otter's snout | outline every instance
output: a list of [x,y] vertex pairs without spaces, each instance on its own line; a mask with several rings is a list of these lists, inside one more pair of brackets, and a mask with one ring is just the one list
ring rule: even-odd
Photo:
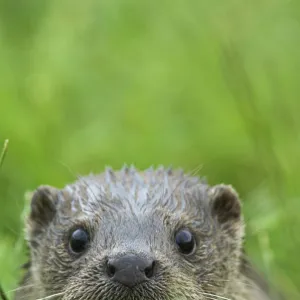
[[130,254],[117,258],[108,259],[106,268],[108,276],[113,280],[118,282],[128,287],[132,287],[138,284],[147,280],[153,276],[155,272],[155,261],[153,260],[142,257],[133,254]]

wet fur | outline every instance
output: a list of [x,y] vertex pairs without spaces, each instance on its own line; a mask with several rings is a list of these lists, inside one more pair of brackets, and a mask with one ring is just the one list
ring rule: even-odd
[[[103,174],[84,177],[60,190],[45,186],[40,187],[33,196],[30,215],[26,224],[26,230],[31,262],[27,266],[27,273],[21,285],[22,289],[16,295],[16,300],[32,300],[63,292],[65,294],[50,299],[75,300],[83,299],[120,300],[193,300],[216,299],[247,300],[268,300],[267,287],[262,285],[263,280],[255,274],[243,250],[244,227],[240,202],[236,193],[230,186],[220,185],[211,187],[198,178],[187,175],[180,171],[161,168],[156,170],[150,169],[140,172],[133,168],[124,167],[121,171],[115,172],[108,168]],[[154,257],[159,264],[155,278],[130,289],[112,281],[105,275],[105,263],[108,258],[129,252]],[[81,226],[87,229],[91,236],[90,248],[81,256],[77,257],[68,251],[68,239],[71,229]],[[188,228],[196,235],[197,249],[192,255],[184,256],[178,250],[174,241],[174,233],[181,228]]]

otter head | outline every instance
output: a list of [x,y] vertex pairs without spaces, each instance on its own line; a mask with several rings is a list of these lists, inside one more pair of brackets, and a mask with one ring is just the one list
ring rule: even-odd
[[55,295],[52,299],[74,300],[87,299],[115,300],[119,299],[130,300],[138,299],[151,300],[187,299],[191,300],[212,299],[213,295],[225,295],[230,282],[236,280],[238,276],[242,242],[244,232],[241,214],[241,206],[237,194],[230,186],[222,185],[211,187],[194,177],[162,169],[139,172],[132,168],[126,168],[117,172],[108,169],[104,174],[85,177],[61,190],[45,186],[40,187],[33,195],[30,214],[27,223],[27,235],[31,253],[31,265],[30,274],[33,286],[33,293],[35,298]]

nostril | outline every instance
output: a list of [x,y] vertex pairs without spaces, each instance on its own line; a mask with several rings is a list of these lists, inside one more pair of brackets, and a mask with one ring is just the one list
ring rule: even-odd
[[153,261],[151,265],[152,266],[146,267],[144,271],[147,278],[151,278],[153,276],[154,272],[155,265],[155,261]]
[[113,277],[115,274],[116,273],[116,269],[113,265],[108,262],[107,263],[107,273],[109,277]]

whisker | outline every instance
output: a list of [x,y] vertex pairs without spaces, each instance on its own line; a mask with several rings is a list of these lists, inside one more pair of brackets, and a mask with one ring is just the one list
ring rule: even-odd
[[51,299],[57,296],[65,295],[64,294],[64,292],[60,292],[60,293],[55,294],[45,297],[37,299],[35,300],[42,300]]
[[228,300],[232,300],[232,299],[221,296],[214,294],[203,292],[201,293],[206,296],[207,294],[207,296],[216,297],[215,299],[219,298],[218,299]]
[[68,170],[68,171],[73,177],[82,182],[87,189],[88,190],[89,190],[94,197],[95,198],[94,200],[98,199],[97,198],[96,196],[90,188],[89,185],[81,175],[77,175],[71,168],[71,167],[64,163],[65,162],[59,161],[60,164]]
[[22,286],[12,290],[7,291],[6,293],[10,293],[22,290],[28,288],[35,286],[33,284],[29,284],[31,285]]
[[[185,182],[186,178],[186,176],[183,176],[184,178],[178,182],[178,183],[175,187],[171,192],[168,198],[167,199],[168,202],[172,197],[181,184]],[[189,172],[187,173],[187,177],[188,176],[192,177],[196,175],[202,167],[201,163],[200,165],[199,165],[195,168]]]
[[88,192],[89,190],[94,198],[95,203],[97,201],[97,197],[94,192],[89,185],[88,182],[86,182],[85,178],[80,175],[75,176],[77,177],[77,179],[83,183],[87,190]]
[[76,178],[76,174],[75,173],[71,168],[70,166],[69,166],[65,163],[59,160],[60,161],[56,161],[61,165],[75,178]]

